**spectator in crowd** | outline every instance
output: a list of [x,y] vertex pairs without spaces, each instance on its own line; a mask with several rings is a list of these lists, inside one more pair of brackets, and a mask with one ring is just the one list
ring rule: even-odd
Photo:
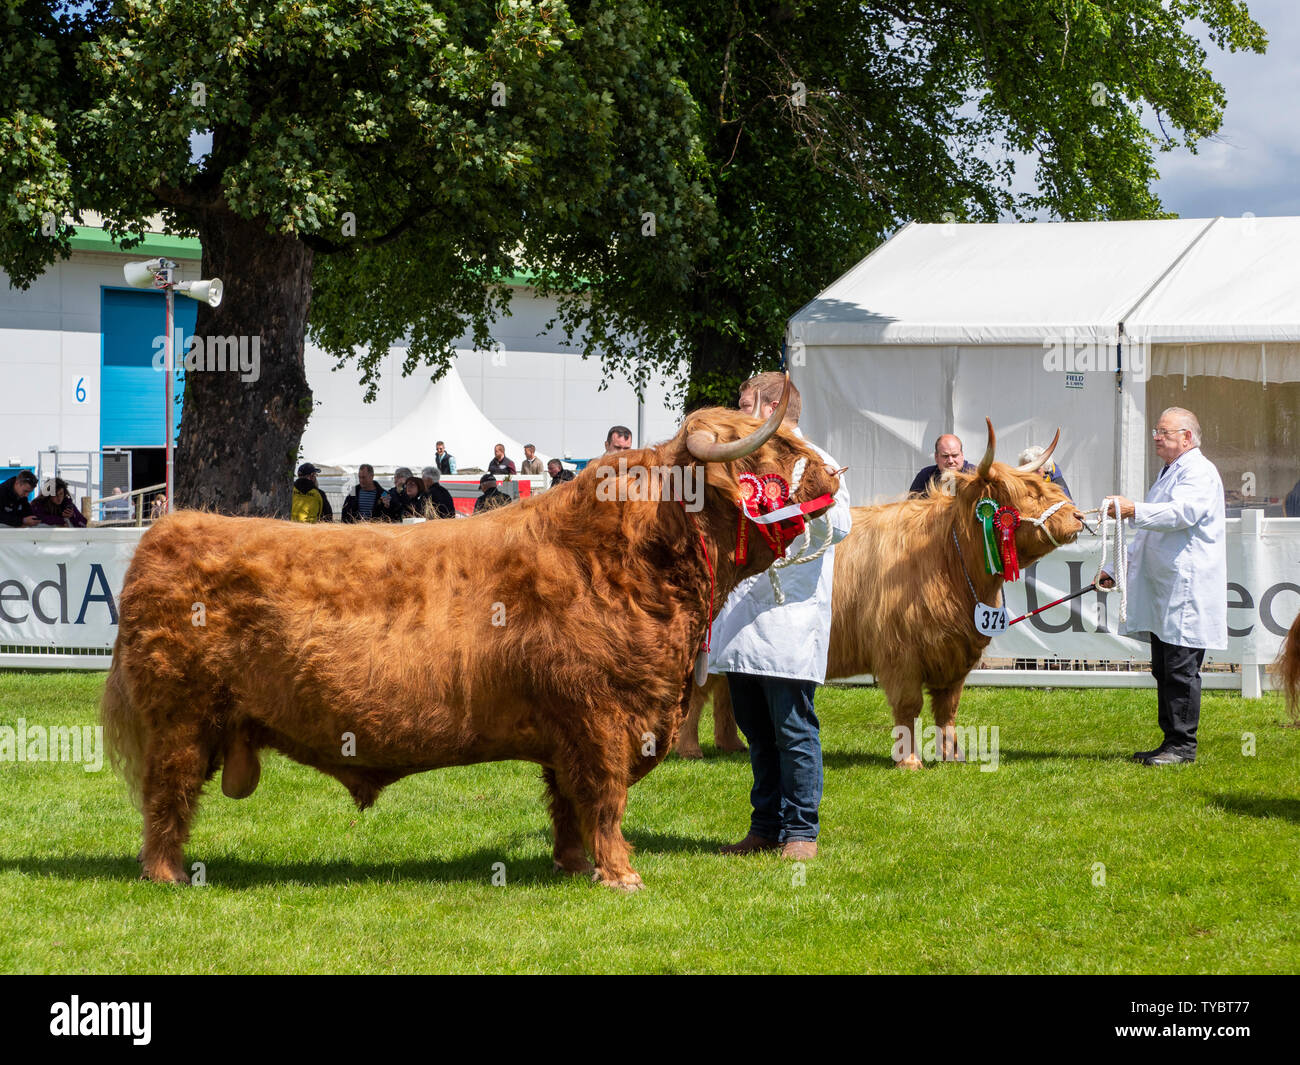
[[614,425],[608,431],[605,443],[605,454],[631,449],[632,431],[624,425]]
[[422,479],[411,474],[404,482],[401,493],[397,496],[397,506],[389,509],[394,521],[400,521],[406,518],[415,517],[423,518],[425,502]]
[[300,465],[297,472],[298,476],[293,485],[291,505],[291,521],[307,523],[329,522],[333,520],[332,509],[324,493],[318,486],[317,479],[319,468],[308,462]]
[[150,520],[155,521],[168,514],[168,500],[165,493],[158,493],[154,498],[151,504],[150,513]]
[[46,479],[43,489],[32,504],[33,512],[42,525],[62,527],[84,528],[87,524],[86,518],[72,502],[66,482],[61,478],[55,477]]
[[1300,481],[1298,481],[1286,498],[1284,504],[1284,515],[1288,517],[1300,517]]
[[532,443],[524,445],[525,458],[520,466],[520,473],[527,475],[538,475],[543,473],[543,467],[540,459],[535,456],[535,447]]
[[574,480],[576,476],[575,471],[568,469],[563,469],[559,475],[558,479],[560,483],[570,482]]
[[454,475],[458,472],[455,457],[445,449],[444,442],[440,440],[436,442],[436,463],[441,473],[445,475]]
[[363,464],[358,469],[358,482],[353,491],[344,502],[341,519],[345,523],[375,520],[387,520],[387,507],[391,499],[391,494],[384,491],[374,479],[373,465]]
[[475,502],[474,513],[478,513],[506,505],[511,502],[510,497],[498,490],[496,477],[490,473],[486,473],[480,479],[480,490],[482,494]]
[[40,520],[34,513],[28,497],[36,487],[36,478],[31,471],[24,470],[0,484],[0,524],[11,527],[31,527],[40,524]]
[[504,444],[499,443],[494,446],[494,456],[488,466],[488,472],[495,475],[513,475],[517,473],[514,462],[506,457]]
[[[1057,463],[1051,459],[1040,471],[1044,479],[1053,483],[1059,487],[1073,503],[1073,497]],[[1037,459],[1042,455],[1044,448],[1038,445],[1032,445],[1021,452],[1018,459],[1019,465],[1024,465]]]
[[409,467],[398,467],[395,471],[392,492],[399,497],[404,491],[407,479],[412,476],[413,472]]
[[952,434],[945,434],[936,439],[934,453],[935,463],[924,468],[916,475],[908,491],[909,496],[917,496],[926,492],[932,480],[947,470],[959,470],[963,472],[969,472],[977,468],[965,459],[963,445],[959,438]]
[[425,490],[425,516],[432,516],[438,518],[454,518],[456,514],[453,497],[440,483],[441,474],[437,467],[432,466],[423,468],[422,474]]
[[547,472],[551,478],[550,487],[553,487],[560,482],[560,475],[563,471],[563,466],[560,460],[553,458],[547,462]]
[[124,492],[122,486],[114,486],[109,496],[102,499],[102,520],[106,522],[126,521],[132,519],[132,501]]

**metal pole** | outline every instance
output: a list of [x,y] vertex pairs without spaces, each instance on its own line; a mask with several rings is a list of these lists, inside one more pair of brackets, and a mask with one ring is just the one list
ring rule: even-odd
[[174,294],[172,286],[172,270],[166,270],[167,282],[165,290],[167,327],[165,351],[165,391],[166,477],[166,513],[172,513],[174,504],[173,457],[173,433],[172,422],[174,402],[172,380],[174,361],[173,341],[174,315]]

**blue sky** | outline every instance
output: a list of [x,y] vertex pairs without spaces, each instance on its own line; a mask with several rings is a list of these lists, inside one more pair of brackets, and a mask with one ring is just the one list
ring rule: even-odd
[[1157,166],[1162,176],[1154,188],[1167,209],[1185,217],[1240,216],[1248,211],[1257,216],[1300,215],[1300,5],[1294,0],[1248,0],[1249,12],[1268,32],[1269,44],[1266,54],[1221,52],[1208,45],[1210,69],[1226,90],[1227,105],[1219,137],[1201,144],[1196,155],[1181,149],[1157,155]]

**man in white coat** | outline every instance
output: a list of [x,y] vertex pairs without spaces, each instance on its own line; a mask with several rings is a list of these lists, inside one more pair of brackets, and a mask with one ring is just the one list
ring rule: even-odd
[[[1164,738],[1158,749],[1136,753],[1133,759],[1154,766],[1195,761],[1200,708],[1200,671],[1206,649],[1227,649],[1227,583],[1224,490],[1217,468],[1200,452],[1201,430],[1194,413],[1174,406],[1162,412],[1153,432],[1156,453],[1166,464],[1142,504],[1116,495],[1121,517],[1132,517],[1136,532],[1128,552],[1129,597],[1126,635],[1150,634],[1152,670],[1157,685],[1158,715]],[[1102,588],[1114,587],[1112,575],[1103,573]]]
[[[749,833],[742,842],[723,848],[723,854],[746,854],[779,848],[785,858],[804,859],[816,856],[822,781],[822,760],[818,721],[813,707],[815,688],[825,680],[829,642],[834,546],[850,532],[851,520],[848,491],[843,477],[831,510],[809,524],[808,546],[801,551],[803,536],[790,543],[787,558],[813,557],[825,543],[829,523],[831,545],[815,560],[781,566],[748,578],[733,591],[714,623],[710,671],[726,674],[737,724],[748,740],[754,781],[750,797],[752,810]],[[764,420],[777,408],[786,377],[781,373],[763,373],[744,383],[739,406]],[[792,384],[785,422],[797,432],[802,400]],[[784,602],[778,604],[771,573],[776,573]],[[812,446],[829,466],[838,468],[831,456]]]

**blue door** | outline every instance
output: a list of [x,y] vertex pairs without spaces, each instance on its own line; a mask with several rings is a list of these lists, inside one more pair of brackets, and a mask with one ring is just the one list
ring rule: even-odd
[[[164,428],[164,372],[155,366],[155,353],[161,352],[166,330],[165,298],[161,292],[103,287],[101,311],[102,347],[101,391],[101,447],[165,447],[166,439]],[[185,343],[194,332],[198,303],[182,297],[175,299],[175,324],[183,334],[173,353],[174,365],[184,361]],[[183,375],[177,373],[174,381],[173,434],[179,426]]]

